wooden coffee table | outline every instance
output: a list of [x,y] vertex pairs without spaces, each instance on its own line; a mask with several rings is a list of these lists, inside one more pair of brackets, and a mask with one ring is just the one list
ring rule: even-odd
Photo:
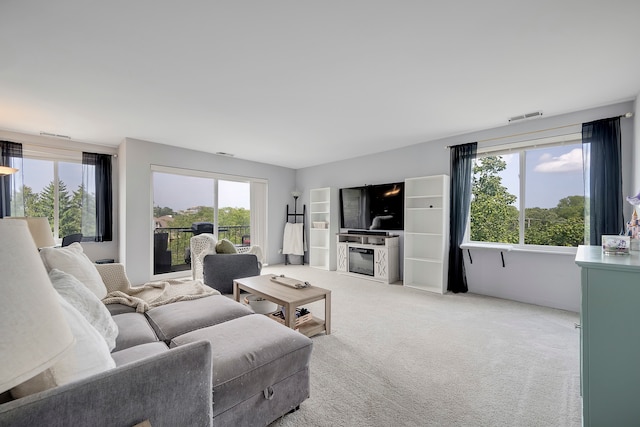
[[272,274],[251,277],[234,280],[233,285],[233,294],[236,301],[240,302],[240,291],[243,290],[285,307],[285,325],[292,329],[296,329],[295,322],[295,312],[297,307],[306,304],[324,299],[325,307],[325,317],[324,321],[315,317],[299,326],[298,331],[309,337],[324,331],[327,335],[331,333],[331,291],[314,286],[298,289],[271,281]]

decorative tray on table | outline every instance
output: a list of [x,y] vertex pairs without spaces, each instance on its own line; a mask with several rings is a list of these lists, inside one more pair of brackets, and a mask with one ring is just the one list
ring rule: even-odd
[[274,275],[270,278],[273,282],[294,288],[299,289],[309,287],[311,286],[309,282],[303,281],[296,279],[292,278],[288,278],[283,275]]

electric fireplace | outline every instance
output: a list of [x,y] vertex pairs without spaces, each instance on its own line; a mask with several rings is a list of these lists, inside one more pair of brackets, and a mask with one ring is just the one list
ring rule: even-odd
[[365,248],[355,247],[349,247],[349,261],[348,266],[349,272],[361,274],[370,276],[374,276],[374,250]]

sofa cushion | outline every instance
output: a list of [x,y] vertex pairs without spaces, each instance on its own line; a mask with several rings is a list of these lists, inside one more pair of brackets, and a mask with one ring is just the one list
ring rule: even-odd
[[214,416],[295,374],[308,368],[313,342],[307,337],[260,314],[252,314],[209,327],[196,330],[172,339],[169,347],[174,347],[205,339],[211,343],[213,363],[213,374]]
[[111,354],[112,357],[115,362],[116,366],[120,366],[129,363],[133,362],[165,352],[169,350],[168,346],[163,342],[158,341],[139,345],[115,352]]
[[58,293],[84,316],[87,320],[102,336],[105,340],[110,351],[115,348],[115,343],[118,333],[118,329],[110,313],[102,302],[86,287],[73,276],[57,269],[54,269],[49,272],[49,276],[54,287]]
[[112,304],[106,304],[105,306],[111,315],[112,316],[124,313],[135,313],[137,308],[118,303],[114,303]]
[[157,337],[144,315],[140,313],[125,313],[112,316],[119,329],[119,333],[116,339],[116,346],[113,352],[115,352],[138,345],[158,341]]
[[177,302],[153,308],[145,313],[150,323],[159,339],[168,342],[175,337],[198,329],[218,324],[239,317],[254,314],[251,309],[222,295],[215,295],[194,300]]
[[58,269],[73,276],[94,293],[99,299],[103,299],[107,294],[107,289],[102,279],[95,266],[87,256],[83,252],[82,246],[78,243],[74,243],[64,248],[43,248],[40,252],[41,257],[47,270]]
[[12,389],[11,393],[14,398],[20,398],[34,393],[82,379],[115,367],[115,363],[111,356],[105,340],[94,327],[90,325],[83,315],[61,296],[57,295],[59,302],[76,341],[72,348],[58,361],[50,368]]

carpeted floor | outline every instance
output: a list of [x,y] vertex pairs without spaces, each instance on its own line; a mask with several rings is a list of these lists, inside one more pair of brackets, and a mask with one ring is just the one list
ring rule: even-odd
[[[388,285],[298,265],[264,267],[263,274],[276,273],[304,280],[332,291],[332,334],[313,336],[314,347],[311,362],[311,397],[304,402],[299,410],[272,423],[273,427],[312,426],[581,426],[581,408],[579,366],[579,332],[574,327],[579,314],[471,294],[438,295],[397,285]],[[305,306],[319,317],[323,317],[323,303],[318,302]]]

